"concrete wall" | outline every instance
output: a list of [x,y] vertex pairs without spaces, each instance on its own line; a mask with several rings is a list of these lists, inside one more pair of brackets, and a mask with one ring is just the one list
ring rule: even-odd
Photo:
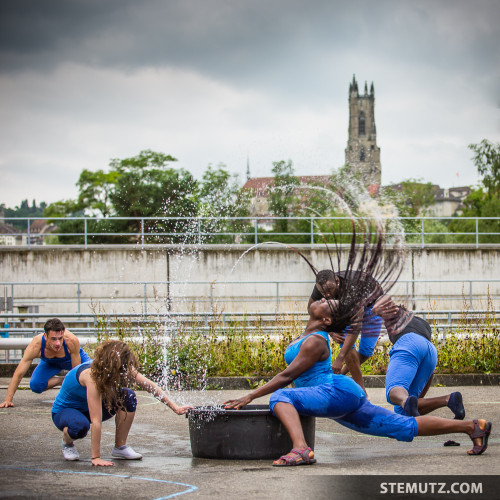
[[[37,305],[41,314],[86,313],[94,311],[142,313],[146,307],[149,312],[180,311],[245,311],[250,312],[303,311],[311,291],[314,278],[310,268],[296,253],[282,246],[274,245],[249,250],[246,246],[181,247],[177,246],[156,246],[143,249],[123,246],[99,247],[88,249],[69,247],[43,247],[27,250],[4,247],[0,249],[0,300],[14,292],[15,313],[19,306]],[[414,298],[409,305],[417,309],[462,309],[463,299],[469,300],[470,280],[486,280],[486,283],[474,283],[472,289],[476,310],[481,305],[487,306],[485,297],[489,294],[496,309],[499,305],[500,283],[493,280],[499,279],[500,251],[496,248],[411,248],[400,281],[391,292],[395,296],[404,297],[408,291]],[[319,269],[330,267],[326,248],[319,246],[317,248],[301,247],[301,251]],[[403,280],[427,280],[427,283],[408,285]],[[231,281],[260,282],[272,282],[238,284]],[[456,283],[447,283],[442,280],[460,280]],[[143,282],[159,282],[144,286]],[[94,281],[108,284],[90,284]]]

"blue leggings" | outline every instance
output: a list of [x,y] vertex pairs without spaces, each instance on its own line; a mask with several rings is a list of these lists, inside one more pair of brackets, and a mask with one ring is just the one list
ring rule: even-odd
[[[30,381],[30,388],[32,392],[41,393],[47,389],[49,379],[58,374],[62,370],[71,370],[72,368],[71,359],[68,360],[64,358],[52,358],[48,360],[41,359],[31,376]],[[89,356],[80,348],[81,363],[84,363],[90,360]]]
[[[389,395],[390,391],[395,387],[404,387],[410,396],[420,397],[425,386],[434,372],[437,362],[437,353],[436,349],[432,343],[424,337],[415,333],[409,333],[402,336],[394,345],[389,353],[390,359],[387,370],[386,379],[386,398],[390,404]],[[403,415],[404,411],[401,406],[395,405],[394,411]]]
[[[65,408],[57,413],[52,413],[52,419],[56,427],[63,432],[64,427],[68,427],[68,433],[72,440],[85,438],[90,428],[90,414],[74,408]],[[123,389],[126,393],[124,402],[126,411],[133,414],[136,411],[137,403],[135,392],[130,389]],[[108,412],[103,403],[102,410],[102,421],[110,420],[116,413],[116,408]]]
[[[366,307],[364,310],[362,328],[359,338],[358,349],[358,353],[368,358],[372,356],[379,338],[383,321],[382,318],[372,313],[372,307]],[[348,334],[349,330],[349,326],[344,330],[344,334]]]
[[[279,402],[288,403],[295,407],[299,414],[306,415],[331,418],[344,426],[361,433],[392,438],[402,441],[411,441],[418,433],[418,426],[415,418],[397,414],[387,409],[372,404],[366,397],[359,386],[353,380],[352,382],[356,387],[348,388],[345,383],[339,388],[334,384],[325,384],[318,386],[278,390],[271,396],[269,404],[272,412],[275,405]],[[347,376],[347,380],[351,381]]]

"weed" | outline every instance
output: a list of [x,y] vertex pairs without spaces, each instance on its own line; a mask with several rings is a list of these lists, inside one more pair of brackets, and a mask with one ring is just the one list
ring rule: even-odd
[[[138,357],[141,365],[141,370],[146,376],[163,382],[173,389],[190,388],[206,388],[206,377],[240,376],[245,377],[272,377],[285,368],[284,351],[291,341],[302,333],[305,323],[292,314],[277,315],[271,329],[260,320],[251,324],[246,318],[238,322],[225,323],[218,317],[204,327],[197,326],[194,313],[189,327],[181,324],[168,328],[158,319],[129,320],[101,314],[96,316],[96,344],[85,348],[90,355],[98,343],[109,338],[119,338],[128,342]],[[489,301],[487,312],[481,315],[472,312],[465,306],[459,323],[444,335],[432,317],[429,321],[434,331],[432,339],[438,351],[437,373],[500,373],[500,340],[493,307]],[[387,369],[391,344],[377,345],[373,356],[362,365],[363,375],[384,375]],[[339,347],[333,343],[331,356],[335,359]]]

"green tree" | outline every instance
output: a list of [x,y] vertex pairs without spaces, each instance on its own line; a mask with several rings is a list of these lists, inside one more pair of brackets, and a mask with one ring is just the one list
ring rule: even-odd
[[[66,219],[70,217],[84,217],[84,210],[81,204],[74,200],[62,200],[51,203],[44,209],[44,216],[52,218],[50,222],[57,225],[57,241],[54,242],[65,244],[84,244],[84,236],[79,236],[74,233],[83,234],[85,229],[84,220]],[[58,220],[61,218],[65,218],[65,220]]]
[[[198,183],[189,172],[183,169],[173,169],[169,165],[177,160],[171,156],[161,153],[146,150],[133,157],[122,159],[111,159],[109,172],[83,170],[77,183],[79,195],[77,200],[55,202],[48,207],[46,213],[48,217],[96,215],[105,217],[98,220],[74,221],[55,221],[58,225],[59,233],[83,233],[85,226],[89,235],[88,243],[136,243],[144,230],[145,242],[176,242],[184,240],[176,234],[189,232],[189,221],[175,218],[197,216]],[[83,237],[74,236],[63,236],[60,242],[83,243]],[[111,216],[137,218],[160,217],[152,221],[131,220],[110,219]],[[118,237],[117,233],[124,233]]]
[[341,233],[348,231],[351,235],[351,230],[350,221],[326,220],[323,218],[332,217],[346,217],[347,214],[343,212],[339,209],[339,186],[334,184],[332,176],[327,184],[319,182],[313,178],[296,188],[296,198],[291,206],[293,216],[304,217],[304,219],[295,220],[289,223],[289,230],[296,234],[293,241],[299,243],[311,243],[311,230],[315,234],[314,243],[333,243],[334,241],[341,242],[342,237]]
[[[171,156],[149,150],[145,150],[135,157],[110,160],[111,172],[116,172],[117,176],[114,189],[108,194],[116,216],[125,217],[161,217],[162,219],[145,222],[144,233],[153,233],[153,240],[150,236],[147,241],[180,242],[185,240],[173,233],[190,233],[190,225],[188,220],[179,219],[183,217],[196,217],[197,210],[198,183],[189,172],[183,169],[174,169],[169,167],[169,163],[178,161]],[[130,237],[121,237],[122,241],[136,241],[141,229],[141,220],[114,221],[115,228],[122,232],[132,233]]]
[[[463,202],[462,217],[499,217],[500,213],[500,199],[497,197],[490,197],[486,190],[481,187],[474,190],[467,196]],[[450,227],[451,231],[457,233],[456,240],[462,243],[476,243],[476,220],[466,219],[456,219],[451,222]],[[480,235],[478,238],[478,243],[500,243],[500,220],[489,219],[477,220],[477,230]],[[483,234],[485,233],[497,233],[495,234]]]
[[96,215],[108,216],[113,215],[113,207],[111,203],[110,196],[114,189],[118,180],[119,174],[116,170],[105,172],[103,170],[91,171],[84,169],[81,173],[78,181],[76,185],[79,189],[78,203],[83,207],[89,209],[93,212],[97,212]]
[[467,147],[474,152],[473,161],[479,173],[482,177],[482,183],[486,190],[486,194],[487,198],[498,198],[500,195],[500,143],[495,144],[485,139],[478,144],[471,144]]
[[[396,207],[400,217],[404,217],[415,218],[427,215],[429,207],[433,204],[436,198],[436,186],[429,182],[425,183],[420,179],[407,179],[398,184],[392,184],[386,187],[383,191],[382,196]],[[402,224],[406,235],[406,240],[413,243],[421,241],[421,235],[422,227],[420,221],[411,219],[402,219]],[[433,232],[448,232],[448,226],[440,221],[429,220],[424,222],[425,226],[423,230]],[[427,242],[431,242],[432,237]]]
[[436,186],[429,182],[425,183],[420,179],[407,179],[398,184],[390,184],[384,191],[385,196],[394,203],[398,209],[400,217],[415,217],[424,216],[428,208],[434,203],[436,196]]
[[[220,164],[216,169],[209,165],[202,178],[199,194],[199,205],[198,212],[201,217],[249,217],[249,193],[242,191],[238,184],[238,177],[229,173],[224,165]],[[240,233],[248,232],[250,228],[248,220],[229,221],[223,219],[213,220],[209,219],[202,222],[200,228],[202,233],[227,233],[217,236],[205,237],[205,242],[216,243],[228,243],[240,241]]]
[[[274,183],[269,189],[269,207],[271,214],[277,217],[287,217],[293,214],[293,206],[297,203],[296,188],[300,184],[298,178],[294,176],[294,171],[292,161],[290,160],[287,162],[283,161],[273,162],[272,172],[274,175]],[[277,233],[288,233],[288,219],[276,220],[275,228]]]
[[[493,143],[485,139],[478,144],[471,144],[467,147],[474,152],[472,159],[479,173],[482,177],[480,186],[472,191],[463,202],[462,217],[500,217],[500,143]],[[476,220],[454,220],[449,226],[452,231],[458,233],[457,240],[463,243],[476,243]],[[497,233],[495,234],[486,234],[479,236],[479,243],[500,243],[500,220],[484,219],[477,222],[478,233]]]
[[[32,205],[30,206],[27,199],[26,199],[21,202],[20,206],[16,206],[14,209],[6,207],[2,205],[4,213],[4,217],[9,218],[13,217],[18,218],[28,218],[35,219],[43,216],[43,212],[47,205],[45,202],[41,202],[39,207],[37,206],[36,201],[32,199]],[[11,220],[6,221],[13,226],[25,232],[27,228],[27,220],[20,220],[18,221],[10,219]]]

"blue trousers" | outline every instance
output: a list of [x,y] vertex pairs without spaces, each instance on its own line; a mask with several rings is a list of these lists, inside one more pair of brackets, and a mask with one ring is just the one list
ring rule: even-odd
[[[372,307],[366,307],[364,310],[362,328],[359,337],[358,348],[358,352],[368,358],[372,356],[377,342],[380,335],[383,320],[382,318],[372,313]],[[344,334],[348,334],[349,330],[349,326],[344,330]]]
[[[71,370],[72,368],[71,359],[68,360],[64,358],[54,358],[46,360],[41,359],[31,376],[30,381],[30,388],[32,392],[41,393],[47,389],[49,379],[58,374],[62,370]],[[81,364],[90,360],[89,356],[80,348]]]
[[317,386],[278,390],[271,396],[269,404],[272,412],[278,402],[288,403],[294,406],[299,414],[306,415],[331,418],[342,425],[358,432],[378,436],[394,438],[400,441],[411,441],[418,433],[418,426],[415,418],[397,414],[387,409],[372,404],[366,397],[359,385],[346,376],[339,375],[345,379],[339,383],[325,384]]
[[[390,404],[389,395],[390,391],[395,387],[402,387],[407,390],[408,394],[411,396],[419,397],[428,381],[434,372],[437,362],[437,353],[436,349],[432,343],[422,336],[415,333],[408,333],[399,338],[394,345],[389,353],[390,359],[387,370],[386,379],[386,398]],[[403,415],[404,411],[401,406],[395,405],[394,411]]]
[[[62,431],[67,426],[69,435],[73,440],[85,438],[90,428],[90,417],[89,413],[73,408],[68,407],[56,413],[52,413],[52,418],[53,422],[58,429]],[[137,402],[135,392],[130,389],[122,389],[126,392],[125,401],[125,408],[127,412],[132,413],[136,412]],[[102,421],[110,420],[116,413],[116,409],[109,411],[103,404],[102,409]]]

